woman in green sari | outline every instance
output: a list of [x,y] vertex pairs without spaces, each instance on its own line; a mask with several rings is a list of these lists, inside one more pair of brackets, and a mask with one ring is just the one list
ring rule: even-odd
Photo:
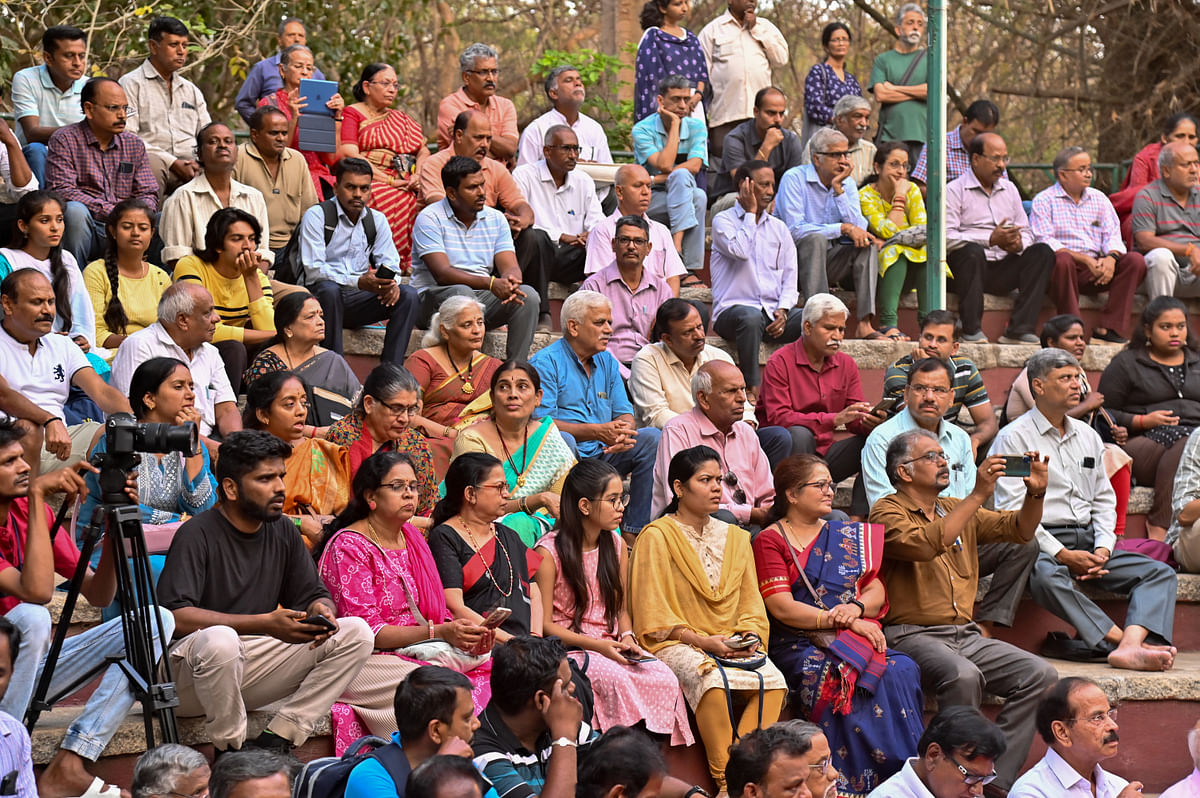
[[559,499],[566,475],[576,461],[551,418],[533,419],[532,414],[541,401],[542,393],[538,371],[525,361],[510,360],[499,367],[492,375],[490,386],[493,407],[490,417],[462,430],[455,440],[452,459],[468,452],[485,452],[502,461],[511,497],[506,508],[508,514],[498,521],[517,532],[530,549],[539,538],[551,530],[559,513]]

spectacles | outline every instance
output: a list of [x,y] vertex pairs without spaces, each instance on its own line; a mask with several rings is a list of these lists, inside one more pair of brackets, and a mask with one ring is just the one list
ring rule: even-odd
[[475,70],[477,69],[467,70],[468,73],[484,77],[498,77],[500,70],[499,68],[495,68],[491,69]]
[[1064,168],[1059,170],[1061,172],[1076,172],[1082,174],[1092,174],[1094,169],[1090,166],[1086,166],[1075,169],[1068,169]]
[[747,496],[744,490],[739,487],[739,482],[737,476],[731,471],[727,471],[722,478],[723,483],[733,491],[732,497],[735,503],[740,505],[745,504],[747,500]]
[[921,460],[925,460],[932,464],[948,463],[948,458],[943,452],[937,451],[929,451],[923,455],[904,461],[904,465],[917,462]]
[[834,493],[836,489],[836,483],[831,480],[824,480],[820,481],[816,481],[803,483],[798,486],[801,489],[812,487],[816,488],[820,493]]
[[848,151],[829,152],[819,152],[816,153],[821,156],[829,157],[838,160],[850,160],[850,154]]
[[175,798],[208,798],[210,792],[208,787],[205,787],[200,790],[191,794],[185,794],[173,791],[166,792],[165,794],[171,796],[175,796]]
[[809,765],[810,769],[819,773],[823,773],[830,767],[832,756],[827,756],[822,759]]
[[601,497],[597,501],[611,504],[614,510],[621,511],[625,509],[629,505],[630,496],[627,492],[617,496]]
[[385,402],[377,400],[377,404],[383,407],[391,414],[398,417],[403,416],[412,416],[416,414],[417,410],[417,405],[403,405]]
[[619,246],[628,246],[633,245],[639,247],[646,245],[648,243],[648,239],[642,238],[634,238],[626,236],[617,236],[615,239]]
[[997,165],[1007,165],[1012,161],[1011,156],[1007,155],[981,155],[981,157]]
[[903,169],[907,173],[909,169],[909,164],[906,162],[893,161],[889,161],[885,163],[885,167],[896,169]]
[[1085,717],[1072,717],[1069,722],[1083,722],[1095,727],[1103,726],[1110,719],[1116,723],[1118,709],[1112,708],[1106,712],[1098,712],[1092,715]]
[[580,145],[551,145],[549,149],[559,149],[565,153],[579,155],[582,149]]
[[385,483],[381,483],[379,487],[391,490],[401,494],[408,492],[415,494],[419,493],[419,483],[414,481],[412,482],[397,481]]
[[133,107],[130,105],[98,105],[96,106],[114,114],[121,113],[128,115],[133,112]]
[[951,393],[953,389],[942,386],[930,386],[910,384],[907,388],[915,394],[920,395],[932,393],[934,396],[941,397]]
[[500,482],[490,483],[485,483],[474,486],[477,490],[486,489],[496,489],[506,493],[509,490],[507,482],[501,481]]
[[388,81],[367,81],[373,85],[376,85],[386,89],[399,87],[399,82],[394,80]]
[[950,753],[946,752],[947,759],[959,770],[962,775],[964,784],[969,786],[978,785],[987,785],[996,779],[998,775],[994,769],[991,773],[986,775],[974,774],[967,770],[963,765],[956,761]]

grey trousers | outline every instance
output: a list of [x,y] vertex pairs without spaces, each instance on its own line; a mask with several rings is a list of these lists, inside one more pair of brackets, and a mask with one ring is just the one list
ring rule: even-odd
[[979,575],[993,575],[990,587],[978,605],[975,615],[976,621],[985,621],[1011,627],[1031,572],[1040,552],[1035,540],[1025,544],[1015,543],[1001,543],[983,544],[978,546]]
[[879,271],[878,264],[878,249],[873,245],[861,249],[849,243],[827,239],[823,234],[815,233],[802,238],[796,243],[799,275],[798,291],[806,299],[818,293],[827,293],[831,286],[841,285],[850,277],[856,294],[856,314],[859,320],[875,313],[875,295]]
[[490,291],[472,289],[463,285],[439,286],[427,288],[421,295],[421,305],[417,327],[427,329],[433,316],[444,300],[454,295],[474,296],[484,307],[484,318],[487,329],[492,330],[506,323],[508,327],[506,359],[528,360],[533,339],[539,317],[540,298],[537,291],[529,284],[521,284],[525,297],[523,304],[505,304]]
[[985,691],[1005,700],[997,721],[1008,743],[1007,751],[996,761],[997,785],[1007,790],[1012,786],[1029,752],[1035,731],[1035,714],[1043,691],[1058,680],[1058,672],[1045,659],[1002,641],[983,637],[974,622],[962,625],[925,626],[901,624],[885,627],[884,631],[889,645],[912,658],[920,668],[923,686],[927,695],[935,694],[939,710],[958,705],[979,706]]
[[[1113,552],[1106,566],[1109,573],[1094,580],[1095,585],[1110,592],[1130,594],[1125,625],[1138,625],[1148,630],[1152,643],[1169,644],[1173,635],[1173,618],[1177,592],[1177,575],[1170,566],[1139,553],[1118,550]],[[1108,615],[1078,589],[1078,582],[1065,565],[1043,552],[1039,554],[1030,579],[1030,590],[1037,603],[1075,627],[1081,640],[1093,647],[1098,646],[1115,623]],[[1048,530],[1069,549],[1092,551],[1095,545],[1091,529],[1069,528]]]

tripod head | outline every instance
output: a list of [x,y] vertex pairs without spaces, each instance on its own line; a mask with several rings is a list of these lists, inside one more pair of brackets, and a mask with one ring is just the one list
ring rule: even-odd
[[134,503],[125,492],[126,477],[142,462],[139,452],[159,453],[180,452],[190,457],[199,452],[199,432],[194,422],[177,425],[137,421],[131,414],[117,413],[109,416],[105,424],[105,451],[93,455],[90,462],[100,469],[99,480],[101,491],[100,499],[104,504],[123,505]]

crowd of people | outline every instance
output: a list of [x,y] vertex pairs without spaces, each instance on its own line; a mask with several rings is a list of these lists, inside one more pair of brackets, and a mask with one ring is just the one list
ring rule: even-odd
[[[925,292],[926,71],[924,10],[910,2],[895,13],[896,47],[877,56],[866,89],[847,68],[852,29],[830,22],[795,122],[770,70],[788,63],[788,42],[749,0],[735,0],[697,35],[687,30],[688,0],[648,0],[637,50],[632,162],[614,164],[606,129],[580,111],[587,92],[576,67],[556,66],[543,79],[549,109],[520,130],[513,101],[498,95],[500,53],[478,42],[460,55],[461,87],[440,102],[434,153],[420,124],[396,106],[402,82],[393,64],[366,64],[347,101],[316,67],[322,56],[297,18],[278,26],[279,51],[252,67],[235,103],[250,137],[211,117],[202,89],[182,76],[192,36],[180,20],[154,16],[147,28],[148,59],[119,79],[88,75],[86,32],[61,24],[43,34],[44,63],[13,76],[14,131],[0,123],[0,169],[13,239],[0,253],[0,610],[0,674],[10,671],[0,710],[24,718],[50,645],[54,579],[75,574],[86,525],[103,499],[93,455],[106,453],[105,417],[198,428],[193,451],[144,454],[125,491],[140,508],[161,606],[153,653],[171,664],[182,716],[201,717],[216,763],[178,745],[148,751],[135,772],[133,796],[283,795],[297,774],[289,756],[330,715],[338,754],[366,733],[392,739],[352,770],[346,795],[614,797],[709,794],[668,776],[657,745],[702,745],[713,787],[723,796],[951,796],[985,783],[1021,796],[1060,794],[1082,779],[1107,796],[1131,788],[1099,767],[1116,753],[1115,711],[1095,683],[1058,677],[1047,656],[1152,672],[1172,669],[1177,571],[1200,572],[1200,350],[1181,298],[1200,294],[1200,162],[1194,117],[1174,115],[1112,198],[1093,188],[1090,154],[1068,146],[1053,159],[1054,184],[1026,204],[1009,178],[998,107],[978,99],[946,135],[948,279],[959,313],[935,307]],[[42,798],[119,795],[91,771],[136,700],[124,672],[111,665],[36,783]],[[1001,343],[1039,344],[998,413],[962,342],[983,343],[983,294],[1018,293]],[[844,338],[908,340],[897,326],[901,298],[916,289],[921,330],[912,350],[889,366],[882,397],[868,397]],[[50,692],[125,650],[120,607],[100,625],[67,640]],[[1031,653],[992,637],[993,627],[1013,626],[1024,593],[1073,628]],[[98,608],[113,604],[119,556],[107,537],[83,572],[82,595]],[[344,357],[343,330],[382,327],[378,366],[357,372]],[[1124,538],[1132,485],[1154,487],[1145,540]],[[1088,342],[1121,345],[1093,390],[1081,365]],[[1130,598],[1119,625],[1079,587],[1084,581]],[[51,507],[74,499],[80,537],[54,533]],[[1107,295],[1096,325],[1080,318],[1080,293]],[[1051,747],[1042,763],[1021,776],[1035,733]],[[504,359],[486,353],[485,333],[506,326]],[[995,724],[977,712],[986,693],[1005,699]],[[273,705],[266,730],[249,735],[248,712]],[[553,313],[549,283],[580,284]],[[17,794],[35,795],[27,756]],[[839,483],[853,479],[847,504],[835,508]],[[690,290],[709,274],[712,302]],[[1140,322],[1131,317],[1136,292],[1147,294]],[[1037,326],[1047,295],[1059,314]],[[829,291],[854,288],[854,310]],[[925,724],[927,694],[942,711]],[[708,343],[710,327],[735,354]]]

